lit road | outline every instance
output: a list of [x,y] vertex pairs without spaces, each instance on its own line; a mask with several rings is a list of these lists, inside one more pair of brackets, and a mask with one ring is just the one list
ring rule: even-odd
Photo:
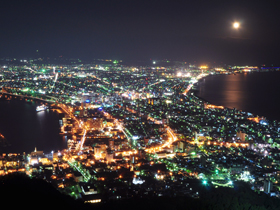
[[77,164],[78,163],[73,160],[69,160],[67,161],[69,165],[73,168],[74,168],[81,173],[85,181],[87,182],[89,181],[91,177],[90,173],[86,170],[85,172],[84,169],[78,166]]
[[53,103],[55,101],[52,101],[36,97],[30,96],[21,95],[17,94],[8,93],[6,92],[0,91],[0,94],[4,94],[17,97],[28,98],[35,99],[45,102],[49,103]]
[[170,148],[171,144],[178,140],[177,136],[175,135],[173,130],[169,127],[167,127],[167,132],[170,136],[169,140],[168,140],[163,144],[159,146],[155,147],[151,147],[144,150],[148,153],[154,153],[162,151],[165,148]]
[[139,92],[143,92],[145,88],[152,87],[150,86],[156,85],[160,83],[165,82],[165,80],[163,79],[159,81],[155,83],[153,83],[151,84],[146,86],[146,87],[141,88],[143,89],[139,89]]
[[84,133],[82,139],[80,147],[80,150],[82,150],[85,140],[85,136],[87,132],[86,128],[85,130],[84,128]]
[[[187,88],[183,93],[183,95],[186,95],[193,86],[194,83],[190,83],[192,84],[189,84]],[[209,74],[202,73],[200,74],[194,79],[198,81],[199,80],[204,77],[208,75]]]
[[[177,140],[177,136],[175,135],[173,130],[169,127],[167,127],[167,133],[171,136],[170,139],[160,146],[156,147],[151,147],[144,150],[149,153],[153,153],[158,152],[163,150],[163,148],[170,147],[171,144]],[[160,120],[158,120],[149,116],[148,117],[147,119],[152,121],[156,123],[157,124],[162,124],[162,121]],[[135,110],[133,110],[129,108],[125,109],[129,111],[132,113],[136,114],[138,112]],[[123,106],[119,105],[117,106],[120,108]],[[123,130],[122,131],[125,133]]]
[[79,149],[80,150],[82,150],[85,140],[86,132],[87,134],[87,129],[86,127],[81,120],[79,121],[72,113],[72,109],[71,107],[69,111],[68,107],[64,104],[60,104],[57,106],[61,107],[62,110],[70,116],[70,118],[71,118],[75,120],[79,126],[79,127],[83,128],[83,135]]

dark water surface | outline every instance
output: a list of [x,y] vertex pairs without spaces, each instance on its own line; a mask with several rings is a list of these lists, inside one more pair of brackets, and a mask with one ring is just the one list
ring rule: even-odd
[[46,153],[55,150],[61,150],[66,148],[66,141],[63,137],[59,135],[60,131],[59,120],[59,115],[55,111],[51,111],[47,110],[46,111],[36,112],[36,108],[37,104],[34,102],[27,102],[13,99],[9,101],[5,100],[0,100],[0,133],[2,133],[11,145],[7,147],[0,147],[0,153],[5,152],[12,152],[19,153],[26,152],[28,153],[34,150],[35,146],[38,150],[42,150]]
[[196,94],[200,97],[208,101],[213,104],[220,105],[231,108],[234,108],[252,113],[262,116],[267,117],[267,119],[280,121],[280,72],[251,72],[249,73],[245,73],[233,75],[220,75],[210,76],[201,80],[199,84],[198,90]]

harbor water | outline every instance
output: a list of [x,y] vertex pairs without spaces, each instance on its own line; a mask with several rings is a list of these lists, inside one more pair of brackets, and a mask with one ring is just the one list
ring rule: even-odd
[[50,110],[44,110],[37,113],[36,108],[39,104],[35,102],[29,102],[12,99],[13,100],[0,100],[0,133],[2,133],[8,142],[9,142],[10,146],[0,147],[0,153],[6,152],[19,153],[25,152],[28,153],[34,150],[35,146],[38,150],[42,150],[46,153],[53,151],[61,150],[67,147],[66,141],[65,137],[59,135],[60,131],[60,127],[59,122],[60,117],[58,113],[54,111]]
[[196,93],[196,95],[215,105],[221,105],[230,108],[234,108],[255,114],[259,116],[263,116],[270,120],[275,120],[280,121],[280,108],[279,104],[280,100],[279,94],[280,90],[280,72],[257,72],[239,73],[235,75],[216,75],[207,77],[199,81],[199,84]]

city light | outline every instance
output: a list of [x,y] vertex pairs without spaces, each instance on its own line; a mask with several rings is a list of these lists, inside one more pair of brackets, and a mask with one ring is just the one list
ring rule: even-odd
[[177,74],[178,77],[181,77],[182,75],[181,71],[180,73],[179,71]]
[[[131,189],[135,189],[145,183],[146,178],[152,178],[154,182],[164,183],[163,192],[168,191],[178,183],[182,183],[182,194],[186,191],[192,196],[198,196],[199,186],[203,185],[207,188],[216,187],[234,187],[236,180],[245,181],[252,185],[255,179],[254,170],[248,173],[248,169],[274,169],[278,171],[277,160],[273,158],[273,150],[280,147],[277,139],[279,124],[240,110],[215,105],[211,104],[196,96],[194,91],[203,78],[213,74],[234,74],[226,66],[213,68],[209,65],[200,66],[192,65],[189,69],[182,66],[178,68],[157,66],[143,67],[128,67],[108,59],[109,65],[98,64],[90,65],[57,66],[55,75],[53,72],[54,66],[44,66],[45,72],[41,71],[42,67],[31,67],[37,72],[25,68],[26,75],[22,78],[0,80],[4,88],[0,95],[1,100],[21,100],[34,103],[41,116],[48,113],[55,112],[60,113],[60,134],[67,145],[65,149],[58,151],[52,150],[48,155],[36,150],[27,155],[27,164],[20,163],[24,158],[18,158],[19,162],[6,160],[16,155],[10,154],[2,157],[2,168],[0,165],[0,175],[10,174],[18,172],[25,173],[31,177],[37,177],[38,171],[48,167],[52,174],[44,179],[53,183],[57,183],[56,188],[63,189],[68,189],[68,181],[74,183],[68,194],[73,197],[78,198],[80,193],[88,193],[97,192],[93,185],[81,192],[76,187],[81,182],[89,185],[96,182],[101,182],[105,185],[112,182],[112,186],[103,190],[107,193],[113,195],[119,191],[117,183],[128,186],[128,179],[132,179]],[[190,188],[189,183],[183,180],[198,179],[197,186]],[[10,74],[5,67],[0,73],[5,76]],[[269,174],[274,178],[273,183],[278,182],[276,174]],[[163,195],[159,190],[154,189],[156,196]],[[94,199],[86,202],[95,203]],[[146,195],[139,191],[142,197]],[[3,134],[0,138],[5,139]],[[43,166],[38,168],[38,164]]]

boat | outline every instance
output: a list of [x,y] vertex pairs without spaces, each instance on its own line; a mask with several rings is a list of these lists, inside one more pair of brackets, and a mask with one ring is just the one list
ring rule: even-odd
[[39,106],[37,106],[36,109],[37,112],[39,112],[47,109],[47,106],[43,105]]

